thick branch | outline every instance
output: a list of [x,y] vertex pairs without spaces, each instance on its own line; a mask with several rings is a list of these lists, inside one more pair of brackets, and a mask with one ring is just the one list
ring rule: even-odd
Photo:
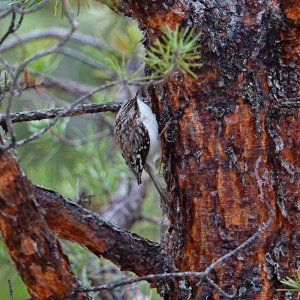
[[140,276],[162,272],[165,264],[165,254],[159,244],[143,238],[124,229],[119,228],[108,222],[103,221],[98,215],[81,207],[53,191],[37,186],[34,189],[36,199],[44,210],[46,220],[50,228],[61,238],[74,241],[88,248],[95,254],[108,259],[121,267],[122,270],[131,271]]
[[79,295],[73,298],[73,293],[79,286],[75,276],[73,275],[68,262],[53,234],[48,229],[47,225],[35,203],[33,189],[31,184],[24,175],[12,153],[5,151],[0,154],[0,228],[9,253],[16,265],[18,271],[26,285],[32,297],[36,299],[90,299],[84,295]]
[[[120,102],[106,102],[108,103],[92,104],[80,104],[76,105],[68,110],[62,117],[72,116],[86,114],[90,114],[102,112],[110,111],[114,112],[118,110],[121,104]],[[59,115],[62,111],[66,109],[66,107],[60,107],[62,108],[47,109],[31,111],[15,113],[10,114],[12,123],[34,121],[45,119],[53,119]],[[5,115],[0,115],[0,124],[4,129],[6,128]]]

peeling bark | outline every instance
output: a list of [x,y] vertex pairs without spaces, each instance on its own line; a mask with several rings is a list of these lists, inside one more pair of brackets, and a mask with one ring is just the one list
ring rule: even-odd
[[0,229],[3,235],[3,238],[9,253],[16,265],[18,271],[27,287],[30,294],[34,299],[90,299],[90,297],[80,294],[73,296],[73,292],[80,286],[78,281],[71,271],[67,257],[63,253],[58,242],[48,227],[35,201],[32,185],[27,179],[18,165],[17,161],[11,153],[7,152],[0,152]]

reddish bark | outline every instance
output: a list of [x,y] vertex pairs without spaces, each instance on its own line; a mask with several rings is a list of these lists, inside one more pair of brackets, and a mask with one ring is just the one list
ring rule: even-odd
[[29,182],[20,168],[15,157],[10,152],[0,152],[0,229],[9,253],[16,265],[18,271],[27,287],[30,294],[34,299],[90,299],[88,296],[79,294],[73,297],[73,292],[79,287],[79,283],[71,271],[67,257],[63,253],[58,242],[50,231],[39,209],[36,204],[31,183]]
[[[161,24],[168,24],[173,28],[178,22],[183,27],[195,25],[202,33],[201,40],[203,47],[203,68],[193,70],[198,76],[197,80],[174,71],[167,79],[163,85],[149,90],[163,136],[164,167],[169,193],[169,219],[171,224],[160,246],[102,221],[95,215],[65,200],[52,191],[36,188],[34,194],[45,210],[48,224],[60,236],[81,243],[98,255],[104,256],[127,270],[131,270],[140,275],[170,271],[202,271],[214,261],[239,245],[256,232],[268,218],[270,211],[266,205],[266,201],[275,212],[271,226],[260,237],[245,250],[218,267],[210,276],[222,288],[237,287],[237,296],[246,299],[284,299],[284,293],[276,291],[280,279],[299,265],[300,241],[300,201],[299,197],[300,175],[300,125],[299,108],[288,108],[299,104],[299,5],[297,1],[214,1],[210,0],[194,1],[119,1],[112,1],[115,10],[134,18],[145,31],[146,44],[150,43],[161,34]],[[156,285],[165,299],[220,299],[219,293],[204,281],[198,286],[196,280],[188,280],[171,280],[161,281]],[[0,225],[6,236],[14,235],[11,226],[24,226],[19,222],[15,225],[9,223],[5,216],[15,213],[5,180],[0,185],[2,215]],[[30,197],[32,191],[22,176],[16,180],[9,181],[15,199]],[[18,265],[23,258],[16,255],[10,240],[5,238],[12,256]],[[28,218],[18,209],[16,217]],[[30,237],[36,226],[24,235]],[[0,174],[7,180],[15,177]],[[39,213],[33,205],[34,217]],[[30,249],[28,239],[24,249]],[[10,199],[9,206],[2,199]],[[29,280],[28,285],[36,286]]]
[[49,227],[61,238],[71,240],[85,246],[95,254],[110,260],[121,267],[121,270],[131,271],[140,276],[145,275],[158,273],[162,271],[164,266],[167,266],[167,261],[163,249],[156,243],[143,238],[124,229],[117,227],[111,223],[103,221],[98,215],[81,207],[73,202],[63,197],[55,192],[41,187],[35,186],[34,191],[36,199],[45,212],[45,218]]
[[[285,101],[291,106],[299,104],[299,1],[283,1],[281,6],[279,1],[178,1],[116,1],[116,9],[136,19],[146,34],[146,45],[161,33],[160,24],[169,24],[172,28],[178,22],[184,27],[193,25],[203,33],[201,40],[203,47],[203,68],[194,71],[199,76],[196,80],[178,73],[173,73],[162,87],[150,89],[151,95],[161,130],[169,123],[163,137],[165,172],[169,190],[171,211],[170,216],[171,225],[163,244],[176,269],[183,271],[201,271],[212,262],[240,244],[253,234],[268,219],[269,211],[263,201],[267,201],[275,212],[274,220],[268,230],[246,250],[217,269],[211,278],[224,288],[235,286],[243,299],[284,299],[284,293],[275,291],[279,286],[279,280],[299,265],[300,221],[299,195],[300,177],[300,160],[299,156],[300,140],[299,109],[283,109]],[[164,288],[164,298],[169,299],[195,299],[200,292],[200,298],[219,299],[219,294],[205,283],[197,287],[194,279]]]

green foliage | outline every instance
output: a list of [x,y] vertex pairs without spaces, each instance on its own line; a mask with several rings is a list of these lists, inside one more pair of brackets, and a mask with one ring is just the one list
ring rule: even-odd
[[[58,52],[33,61],[25,68],[29,76],[29,83],[37,84],[34,89],[21,84],[23,90],[20,97],[13,97],[13,112],[50,108],[69,105],[78,99],[80,94],[57,86],[49,87],[42,85],[43,78],[35,75],[33,71],[45,74],[66,83],[71,82],[81,84],[90,89],[118,78],[124,79],[124,84],[106,90],[91,97],[87,102],[96,103],[127,99],[135,91],[125,83],[140,81],[143,76],[144,61],[140,58],[145,53],[141,44],[142,35],[138,28],[137,24],[126,18],[117,16],[107,8],[91,1],[90,5],[96,5],[90,9],[80,0],[81,13],[77,18],[80,25],[78,31],[98,39],[102,46],[97,47],[76,41],[70,41],[64,46],[100,63],[94,66]],[[88,208],[97,210],[104,205],[117,188],[123,175],[133,178],[114,142],[112,131],[115,114],[105,113],[60,119],[53,128],[39,138],[24,146],[17,149],[22,168],[33,183],[48,187],[75,201],[83,194],[93,195],[91,204]],[[20,35],[37,29],[42,30],[53,26],[69,28],[68,18],[61,19],[61,0],[50,1],[40,10],[26,16],[17,34]],[[94,266],[99,264],[99,259],[78,245],[62,242],[65,251],[69,257],[74,271],[84,284],[94,284],[95,273]],[[0,240],[0,284],[3,288],[0,292],[0,299],[8,299],[8,290],[7,279],[11,277],[15,300],[21,300],[27,296],[26,289],[6,252],[1,253],[3,244]],[[58,42],[55,37],[45,37],[33,41],[25,42],[2,54],[11,67],[15,67],[25,59]],[[14,123],[18,140],[23,138],[48,125],[49,121]],[[136,224],[131,230],[148,238],[157,239],[157,225],[143,221]],[[151,215],[161,216],[159,206],[152,203],[157,194],[153,189],[147,196],[143,209],[144,215],[151,211]],[[148,283],[142,283],[143,295],[145,299],[161,299],[154,290],[150,292]],[[2,90],[9,88],[10,76],[1,68],[0,81]],[[27,9],[39,4],[41,0],[27,0],[25,1],[10,1],[10,3],[20,3]],[[4,34],[10,24],[10,15],[2,20],[0,34]],[[84,139],[106,131],[109,135],[84,143],[79,143]],[[118,279],[125,274],[117,272],[104,279],[108,281]],[[101,270],[111,267],[111,263],[101,260]],[[74,10],[79,1],[70,1]],[[131,298],[138,299],[138,295]],[[74,141],[80,142],[72,145]]]
[[144,68],[144,65],[141,65],[137,70],[131,71],[133,70],[128,70],[128,63],[126,63],[125,57],[123,53],[121,61],[115,56],[110,56],[112,57],[108,58],[106,64],[122,79],[127,82],[128,82],[140,79],[139,74],[141,74]]
[[[28,66],[31,70],[38,72],[42,72],[46,74],[49,74],[55,71],[59,65],[62,59],[62,56],[60,56],[55,53],[54,54],[48,55],[32,61]],[[29,57],[30,56],[35,53],[44,49],[48,46],[50,47],[50,46],[54,43],[49,40],[39,40],[27,44],[25,48],[23,49],[18,49],[19,53],[18,57],[21,59],[24,54]]]
[[285,277],[285,278],[281,280],[281,283],[285,285],[287,287],[282,289],[277,289],[277,291],[287,291],[296,292],[300,293],[300,269],[293,271],[293,275],[290,277]]
[[177,24],[173,32],[168,26],[163,26],[163,33],[161,37],[155,41],[154,45],[149,48],[151,49],[146,51],[146,55],[145,62],[152,68],[153,72],[152,77],[157,78],[166,76],[175,70],[179,70],[183,73],[186,73],[196,78],[196,74],[190,69],[194,67],[201,67],[199,60],[201,56],[198,51],[201,45],[196,45],[196,41],[200,38],[201,32],[194,35],[195,27],[182,29],[181,30]]

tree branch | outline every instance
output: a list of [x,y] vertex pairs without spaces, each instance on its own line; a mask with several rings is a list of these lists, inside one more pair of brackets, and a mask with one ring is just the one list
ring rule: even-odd
[[16,13],[14,12],[12,12],[12,16],[11,20],[10,25],[7,31],[0,40],[0,46],[1,46],[7,37],[11,34],[17,31],[20,27],[22,23],[24,14],[21,15],[19,20],[16,26],[15,23]]
[[[61,40],[65,40],[69,33],[69,30],[64,28],[56,27],[51,28],[43,29],[36,30],[26,33],[21,36],[15,37],[5,41],[0,48],[0,53],[4,52],[17,46],[24,43],[38,39],[45,38],[55,38]],[[105,48],[103,44],[100,40],[90,35],[85,34],[78,32],[74,32],[72,36],[71,36],[69,40],[72,41],[83,44],[95,47],[96,48],[101,49]]]
[[132,271],[139,276],[150,274],[163,272],[166,264],[166,257],[160,245],[156,243],[143,238],[124,229],[119,228],[108,222],[103,221],[98,215],[81,207],[73,202],[63,197],[57,193],[39,186],[35,186],[34,191],[36,199],[45,212],[45,218],[49,226],[59,237],[76,242],[86,247],[95,254],[103,257],[111,261],[120,266],[122,270]]
[[[77,105],[84,100],[89,98],[90,97],[94,94],[98,92],[113,86],[119,83],[121,83],[117,81],[111,83],[105,84],[99,87],[87,94],[82,96],[78,99],[71,105],[67,107],[66,107],[57,114],[47,126],[40,130],[23,139],[11,144],[6,147],[11,147],[16,146],[16,147],[24,145],[29,142],[36,139],[46,132],[56,124],[60,117],[67,113],[71,110]],[[6,124],[8,119],[11,122],[10,114],[8,117],[6,113]]]
[[[11,84],[8,98],[7,102],[6,113],[6,123],[9,134],[11,138],[11,144],[6,147],[8,148],[17,146],[16,139],[16,135],[10,118],[10,114],[12,106],[13,97],[17,86],[19,77],[27,65],[31,62],[39,58],[43,57],[52,53],[56,51],[67,43],[74,33],[78,25],[78,23],[71,9],[67,0],[63,0],[62,3],[65,14],[68,20],[70,26],[70,30],[68,32],[65,36],[63,40],[52,46],[48,48],[34,54],[25,60],[18,66],[12,79],[12,84]],[[39,135],[35,134],[25,139],[18,142],[19,146],[24,144],[34,139],[42,133],[47,131],[51,127],[50,125],[48,129],[47,127],[42,131],[40,131]],[[52,123],[55,124],[55,118]]]
[[166,278],[185,278],[189,277],[202,278],[207,280],[209,284],[211,284],[220,294],[221,295],[228,298],[233,299],[236,297],[236,291],[233,287],[233,293],[229,294],[225,292],[209,278],[205,272],[173,272],[175,273],[170,273],[154,274],[140,277],[121,279],[123,280],[114,281],[107,284],[104,284],[100,286],[96,286],[89,288],[79,288],[78,291],[83,291],[88,292],[92,291],[109,290],[114,289],[118,287],[139,282],[145,280],[150,282],[154,280]]
[[[24,175],[23,171],[19,167],[16,159],[10,151],[2,151],[0,154],[0,229],[2,232],[3,238],[9,253],[16,265],[17,270],[27,287],[32,297],[36,299],[66,299],[72,296],[74,291],[79,288],[79,283],[70,268],[68,260],[62,251],[58,241],[57,241],[44,220],[41,212],[36,205],[32,185]],[[77,296],[72,299],[91,299],[83,294]]]
[[[114,112],[118,111],[121,105],[121,102],[115,102],[110,102],[95,104],[81,104],[75,105],[71,108],[67,107],[63,107],[59,108],[38,110],[24,112],[14,113],[10,113],[12,123],[17,123],[21,122],[36,121],[46,119],[53,119],[57,117],[57,116],[64,117],[74,116],[77,115],[90,114],[109,111]],[[0,125],[6,130],[6,115],[0,115]]]

